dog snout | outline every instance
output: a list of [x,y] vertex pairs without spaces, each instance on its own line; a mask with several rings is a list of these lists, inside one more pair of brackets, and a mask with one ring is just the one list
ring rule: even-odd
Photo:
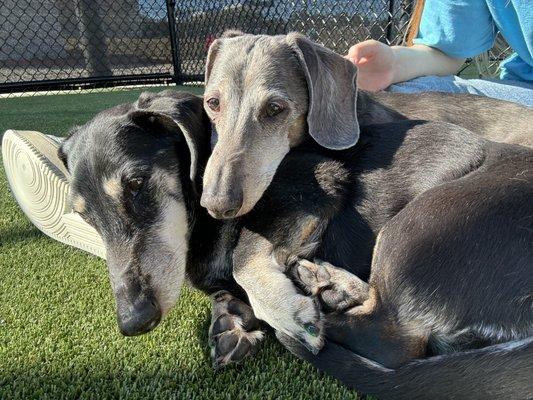
[[162,312],[154,299],[150,298],[146,298],[142,300],[122,311],[117,313],[118,324],[121,333],[126,336],[133,336],[143,334],[149,332],[157,326],[161,320],[162,316]]
[[202,207],[206,208],[213,217],[219,219],[230,219],[235,217],[238,213],[242,206],[243,200],[242,192],[233,192],[228,195],[204,192],[201,198],[201,203]]
[[126,336],[134,336],[149,332],[157,326],[162,318],[162,311],[151,291],[143,290],[139,280],[132,277],[131,273],[127,272],[125,281],[116,289],[115,293],[117,305],[117,320],[120,332]]
[[221,156],[219,153],[215,153],[211,158],[208,163],[204,177],[204,187],[200,203],[202,207],[206,208],[213,217],[219,219],[229,219],[237,216],[243,204],[243,184],[241,162],[235,159],[228,163],[226,158]]

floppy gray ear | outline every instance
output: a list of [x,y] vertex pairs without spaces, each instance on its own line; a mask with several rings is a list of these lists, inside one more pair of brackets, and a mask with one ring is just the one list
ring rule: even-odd
[[357,89],[356,83],[357,69],[350,61],[324,47],[314,43],[300,34],[292,33],[287,35],[287,40],[295,53],[302,67],[308,85],[309,105],[307,117],[307,121],[310,134],[318,144],[326,148],[337,150],[349,148],[358,142],[360,131],[356,111]]
[[200,168],[206,165],[210,150],[210,123],[204,111],[201,98],[191,94],[168,90],[157,94],[146,92],[141,94],[133,109],[129,114],[133,121],[141,125],[146,124],[157,130],[162,129],[164,133],[175,134],[179,130],[184,137],[190,152],[190,180],[199,184],[200,176]]

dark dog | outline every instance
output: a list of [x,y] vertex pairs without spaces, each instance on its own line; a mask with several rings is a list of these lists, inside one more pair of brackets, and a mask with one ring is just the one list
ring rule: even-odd
[[59,155],[70,173],[70,193],[73,209],[98,231],[105,245],[111,285],[115,296],[118,325],[123,335],[135,335],[147,332],[154,328],[177,301],[183,281],[187,278],[192,285],[214,296],[213,321],[210,332],[217,365],[239,359],[252,352],[255,343],[264,336],[250,307],[230,293],[246,300],[245,292],[233,281],[231,265],[231,250],[234,246],[238,230],[236,223],[222,223],[213,219],[199,205],[202,173],[210,153],[210,124],[203,111],[201,98],[184,93],[168,91],[157,95],[144,93],[135,104],[126,104],[101,112],[83,126],[74,128],[59,150]]
[[[152,329],[176,300],[184,270],[192,284],[215,296],[211,337],[216,364],[224,364],[252,353],[262,335],[255,314],[242,300],[248,298],[257,316],[276,328],[283,342],[293,351],[355,388],[384,397],[475,398],[531,398],[532,316],[533,214],[532,151],[523,147],[490,143],[454,125],[411,121],[362,128],[360,141],[352,150],[328,151],[307,138],[282,161],[271,184],[251,212],[237,220],[219,221],[210,217],[199,205],[202,170],[209,155],[209,123],[202,112],[200,98],[174,92],[141,95],[137,103],[104,111],[83,127],[76,129],[61,149],[71,174],[72,194],[78,212],[100,232],[106,245],[111,279],[116,298],[119,324],[124,334],[138,334]],[[325,263],[320,266],[304,260],[317,257],[356,274],[359,278]],[[322,352],[324,333],[322,312],[334,310],[326,316],[328,341]],[[320,309],[305,292],[315,294],[322,304]],[[304,293],[298,291],[286,274],[295,280]],[[427,356],[436,356],[419,362],[410,360]]]

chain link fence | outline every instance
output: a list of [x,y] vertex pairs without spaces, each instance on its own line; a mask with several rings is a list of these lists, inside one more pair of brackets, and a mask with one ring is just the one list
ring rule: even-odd
[[372,38],[391,44],[399,44],[403,40],[412,6],[412,0],[395,1],[391,0],[336,0],[332,1],[320,0],[279,1],[275,0],[223,1],[216,2],[192,0],[180,1],[176,16],[176,25],[181,64],[181,73],[188,77],[198,77],[202,74],[207,47],[212,40],[227,29],[236,28],[249,33],[258,33],[279,34],[294,31],[302,32],[314,40],[340,53],[345,53],[351,45],[359,41]]
[[[203,80],[204,62],[209,44],[226,29],[239,29],[246,32],[275,34],[298,31],[340,53],[345,53],[352,44],[372,37],[388,44],[401,44],[405,36],[414,0],[225,0],[219,1],[189,0],[3,0],[0,4],[0,93],[106,87],[114,86],[197,82]],[[502,49],[488,56],[491,63],[496,64],[508,50]]]
[[169,22],[167,4],[164,0],[116,0],[1,0],[0,5],[0,92],[11,92],[77,88],[139,83],[159,82],[173,79],[172,47]]

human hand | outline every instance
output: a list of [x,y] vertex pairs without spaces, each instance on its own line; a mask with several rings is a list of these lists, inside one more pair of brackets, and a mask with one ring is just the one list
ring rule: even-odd
[[345,57],[352,62],[358,67],[358,71],[357,84],[360,89],[371,91],[377,91],[385,89],[393,83],[396,64],[396,58],[393,50],[386,44],[373,40],[366,40],[351,47]]

